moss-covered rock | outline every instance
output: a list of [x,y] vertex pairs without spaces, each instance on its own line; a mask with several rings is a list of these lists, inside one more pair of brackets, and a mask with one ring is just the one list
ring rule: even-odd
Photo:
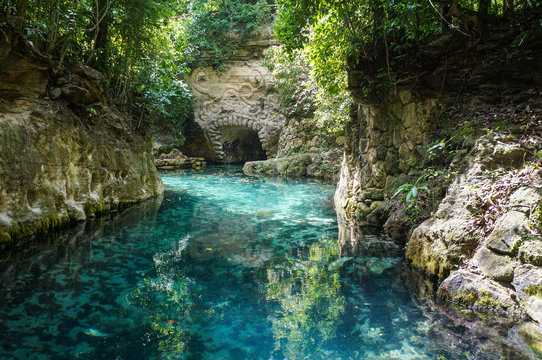
[[263,161],[256,161],[246,162],[243,168],[244,174],[255,176],[279,176],[291,178],[302,177],[321,179],[329,181],[336,181],[339,175],[340,157],[340,153],[337,149],[324,152],[305,152],[283,157],[276,158]]
[[476,253],[473,258],[473,262],[477,264],[483,274],[497,281],[503,281],[510,282],[513,280],[515,263],[513,259],[507,256],[497,254],[490,250],[482,246]]
[[[155,168],[150,136],[140,129],[136,129],[136,122],[113,107],[109,107],[100,83],[103,79],[96,71],[80,64],[59,74],[52,71],[50,60],[33,51],[21,49],[30,45],[21,39],[15,40],[10,36],[17,36],[8,32],[0,38],[0,55],[2,62],[11,66],[2,67],[0,79],[0,168],[0,242],[11,241],[40,232],[55,230],[69,222],[83,220],[100,212],[107,211],[151,197],[162,192],[162,184]],[[49,98],[47,90],[57,86],[68,87],[73,90],[61,92],[56,101]]]
[[520,336],[534,353],[538,357],[542,357],[542,327],[531,322],[522,324],[519,328],[518,332]]
[[505,287],[494,281],[480,275],[474,274],[464,269],[455,271],[445,280],[441,284],[437,292],[441,298],[456,304],[464,306],[474,310],[490,313],[500,314],[518,318],[525,318],[525,315],[519,305]]
[[519,296],[520,301],[525,310],[531,318],[539,323],[542,323],[542,269],[532,265],[523,265],[515,268],[514,277],[512,284]]
[[528,218],[524,213],[517,211],[509,211],[502,216],[496,222],[493,230],[486,240],[486,246],[493,251],[504,254],[514,254],[517,250],[522,240],[522,233],[527,232],[528,230]]
[[524,263],[531,264],[538,266],[542,266],[542,239],[538,237],[539,238],[534,238],[527,241],[523,242],[519,248],[518,255],[519,259]]

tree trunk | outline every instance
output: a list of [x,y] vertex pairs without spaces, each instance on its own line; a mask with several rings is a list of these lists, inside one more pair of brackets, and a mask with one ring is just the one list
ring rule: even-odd
[[[94,44],[94,50],[101,49],[105,49],[107,45],[108,41],[108,32],[109,28],[110,20],[109,0],[97,0],[98,9],[96,9],[97,19],[98,22],[102,18],[101,22],[97,26],[97,31],[96,40]],[[107,13],[104,14],[105,10]]]
[[478,11],[482,18],[487,18],[488,12],[489,12],[490,0],[479,0],[479,6]]
[[26,11],[28,4],[28,0],[20,0],[18,4],[17,3],[16,22],[16,26],[19,31],[23,30],[25,19]]

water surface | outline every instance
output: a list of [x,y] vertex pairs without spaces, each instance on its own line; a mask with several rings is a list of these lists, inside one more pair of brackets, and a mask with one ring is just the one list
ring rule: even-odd
[[460,316],[450,308],[440,308],[432,300],[434,290],[431,284],[406,267],[402,258],[402,247],[377,233],[364,235],[363,245],[354,255],[339,247],[337,222],[331,201],[335,186],[304,181],[291,181],[248,178],[236,167],[213,167],[204,171],[162,175],[166,191],[163,199],[147,202],[104,218],[82,224],[68,232],[25,243],[17,249],[2,251],[0,259],[0,357],[23,359],[361,359],[526,359],[535,357],[517,335],[516,327],[491,320],[483,322]]

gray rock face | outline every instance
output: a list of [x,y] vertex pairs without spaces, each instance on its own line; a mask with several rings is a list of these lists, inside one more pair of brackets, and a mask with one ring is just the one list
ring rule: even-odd
[[465,270],[461,269],[454,272],[445,280],[441,284],[437,292],[439,296],[457,304],[469,307],[474,310],[497,313],[518,318],[525,318],[523,311],[517,302],[513,297],[506,289],[496,282]]
[[493,251],[504,254],[511,254],[517,250],[516,246],[518,245],[522,238],[521,234],[528,231],[527,217],[524,213],[516,211],[509,211],[498,219],[493,230],[486,240],[486,246]]
[[538,266],[542,266],[542,239],[538,238],[539,239],[533,239],[522,243],[519,249],[518,256],[522,263],[532,264]]
[[493,149],[493,158],[495,165],[504,164],[508,166],[519,166],[524,160],[526,153],[525,149],[523,149],[519,146],[510,144],[501,143],[496,145]]
[[542,188],[530,187],[521,187],[514,192],[510,197],[508,208],[511,210],[520,211],[528,215],[536,206],[542,199]]
[[[360,216],[360,220],[365,221],[368,216],[372,219],[377,218],[377,214],[370,216],[381,199],[365,199],[363,194],[367,188],[376,188],[389,193],[395,190],[396,185],[394,180],[402,174],[406,175],[419,164],[424,152],[423,146],[428,143],[431,120],[438,108],[437,102],[433,99],[421,99],[408,89],[400,89],[397,95],[391,95],[376,104],[356,103],[351,106],[351,120],[347,125],[345,133],[345,154],[342,165],[340,179],[335,198],[335,202],[339,211],[345,216]],[[349,73],[350,83],[355,74]]]
[[498,281],[502,281],[511,282],[514,276],[515,262],[508,256],[497,254],[490,250],[484,247],[483,247],[474,255],[473,260],[478,266],[484,275],[488,276],[488,277]]

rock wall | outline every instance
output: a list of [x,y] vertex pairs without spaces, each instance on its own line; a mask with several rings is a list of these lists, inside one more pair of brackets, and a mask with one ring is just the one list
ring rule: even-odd
[[[368,75],[361,69],[354,67],[349,72],[349,86],[354,102],[346,133],[345,152],[335,202],[338,210],[348,221],[356,223],[382,223],[390,214],[389,204],[400,210],[399,199],[388,201],[399,185],[409,183],[423,175],[424,146],[437,139],[432,137],[433,128],[440,121],[440,129],[446,128],[458,135],[456,147],[445,150],[452,162],[440,165],[448,180],[441,178],[447,187],[445,194],[437,195],[437,204],[431,204],[432,209],[418,209],[418,214],[425,210],[425,220],[418,225],[412,221],[402,231],[406,241],[406,257],[417,269],[440,281],[437,293],[440,299],[477,311],[542,322],[542,170],[542,110],[540,78],[542,67],[538,59],[541,55],[540,39],[531,40],[521,49],[507,50],[512,40],[511,34],[493,34],[478,42],[467,42],[449,34],[422,49],[423,58],[418,66],[425,71],[411,80],[410,86],[379,93],[377,97],[363,91]],[[348,240],[356,247],[355,241],[365,241],[361,238]],[[527,78],[525,71],[531,69]]]
[[246,162],[243,168],[244,174],[256,176],[277,176],[290,178],[301,177],[314,178],[329,181],[338,182],[342,152],[340,146],[344,140],[343,136],[334,136],[326,133],[316,125],[315,120],[311,117],[293,117],[286,119],[285,124],[280,133],[277,155],[275,158],[262,161],[254,161]]
[[290,155],[294,153],[305,151],[306,152],[315,152],[323,150],[338,149],[344,144],[344,136],[340,135],[335,136],[325,133],[325,131],[317,126],[315,119],[308,114],[304,117],[295,116],[290,118],[286,118],[285,124],[281,131],[279,140],[277,157],[281,157]]
[[[284,118],[278,111],[273,91],[274,79],[269,70],[262,65],[263,57],[263,50],[274,43],[270,32],[263,32],[257,41],[247,43],[231,58],[223,64],[223,68],[215,71],[204,58],[192,72],[188,80],[193,90],[194,98],[194,111],[195,121],[202,130],[208,145],[214,151],[209,161],[230,162],[237,160],[228,156],[232,147],[240,147],[234,150],[242,152],[243,140],[251,131],[256,135],[266,156],[270,157],[276,154],[280,132],[284,124]],[[198,148],[185,151],[189,155],[198,155]],[[253,144],[245,144],[245,148],[253,148]],[[204,147],[200,145],[202,152]]]
[[[396,94],[389,95],[377,103],[368,104],[354,95],[354,99],[358,99],[351,107],[351,121],[347,124],[345,132],[345,149],[335,201],[337,209],[346,218],[354,218],[358,222],[375,222],[377,208],[385,198],[385,194],[393,193],[398,185],[405,182],[417,174],[415,169],[421,161],[425,153],[424,145],[428,144],[431,139],[430,130],[439,107],[436,99],[422,99],[409,89],[402,89]],[[349,73],[349,83],[356,83],[359,74],[353,71]]]
[[108,105],[103,90],[103,79],[98,72],[79,64],[69,71],[53,71],[53,63],[41,54],[9,28],[3,26],[0,30],[0,188],[0,239],[4,242],[56,228],[73,221],[79,221],[100,212],[110,210],[160,194],[163,187],[154,165],[150,136],[143,131],[136,129],[133,121]]
[[523,144],[502,142],[487,136],[478,140],[470,154],[463,159],[464,169],[455,179],[433,217],[425,221],[414,230],[407,244],[406,256],[417,268],[442,280],[438,292],[441,297],[450,301],[479,311],[496,313],[517,318],[530,318],[542,324],[542,262],[542,239],[540,222],[542,211],[542,172],[536,164],[528,162],[537,151],[542,151],[542,144],[527,140]]

